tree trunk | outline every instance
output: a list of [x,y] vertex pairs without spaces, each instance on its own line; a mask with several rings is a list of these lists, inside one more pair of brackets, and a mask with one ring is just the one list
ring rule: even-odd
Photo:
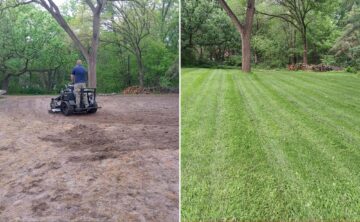
[[10,75],[7,75],[2,81],[1,85],[1,89],[6,91],[7,93],[9,86]]
[[127,75],[126,79],[127,77],[126,83],[127,81],[127,86],[131,86],[131,78],[130,63],[130,55],[128,55],[127,60]]
[[136,51],[136,57],[138,69],[138,73],[139,83],[140,87],[144,87],[144,68],[142,58],[142,54],[140,49],[138,48]]
[[306,28],[304,28],[304,31],[302,36],[303,38],[303,64],[307,65],[308,64],[307,53],[307,39],[306,32]]
[[100,31],[99,33],[100,25],[100,8],[98,11],[94,12],[93,19],[93,33],[91,46],[91,50],[89,54],[88,62],[89,66],[88,75],[88,83],[89,87],[94,88],[96,88],[97,84],[96,73],[97,53],[99,44],[99,37]]
[[91,46],[90,50],[87,50],[80,40],[71,28],[67,22],[61,14],[59,9],[57,5],[55,4],[53,0],[39,0],[35,2],[37,2],[47,10],[64,30],[69,36],[80,50],[82,54],[86,59],[88,63],[89,67],[88,74],[88,83],[89,87],[96,88],[96,71],[97,51],[99,43],[100,25],[100,17],[101,11],[107,3],[107,0],[97,0],[97,5],[94,5],[91,0],[86,0],[86,2],[92,10],[93,14],[93,31],[92,29],[93,34],[92,39]]
[[88,62],[89,67],[88,68],[88,86],[91,88],[96,88],[96,54],[91,54],[89,58],[87,62]]
[[52,71],[48,70],[50,71],[45,72],[47,75],[47,81],[45,82],[46,84],[46,88],[49,92],[51,88],[51,75]]
[[32,73],[33,72],[29,71],[29,86],[31,89],[32,85]]
[[296,54],[295,50],[296,44],[296,29],[294,29],[293,36],[292,49],[293,53],[292,56],[292,64],[296,64],[297,62]]
[[250,34],[245,33],[241,35],[242,37],[242,71],[246,72],[250,72],[251,70],[251,53],[250,38]]
[[257,64],[258,62],[258,58],[256,50],[254,50],[254,63]]
[[[290,50],[290,54],[288,56],[288,64],[290,64],[294,65],[295,63],[295,49],[294,51],[295,45],[295,41],[296,29],[291,26],[289,26],[288,29],[292,30],[291,31],[290,33],[289,31],[289,37],[288,46]],[[288,28],[286,28],[284,30],[286,33],[287,29]]]
[[223,9],[225,10],[228,15],[238,31],[241,35],[242,41],[242,71],[246,72],[250,72],[251,70],[251,46],[250,42],[253,19],[255,11],[255,0],[247,0],[247,6],[245,20],[244,24],[241,23],[235,14],[230,8],[226,2],[225,0],[218,0]]

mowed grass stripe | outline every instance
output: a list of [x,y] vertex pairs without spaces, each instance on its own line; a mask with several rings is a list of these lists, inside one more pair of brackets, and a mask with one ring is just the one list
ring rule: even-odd
[[316,83],[318,87],[323,87],[327,89],[333,89],[332,92],[336,92],[337,89],[345,90],[350,93],[346,95],[351,95],[350,92],[354,93],[358,92],[358,84],[360,84],[360,78],[354,78],[355,74],[344,73],[340,73],[336,72],[330,73],[327,72],[323,73],[300,71],[295,72],[289,71],[274,71],[268,70],[270,71],[262,71],[257,73],[265,73],[274,74],[287,77],[291,79],[302,79],[305,81]]
[[301,72],[299,77],[302,79],[306,79],[306,80],[315,82],[319,82],[320,85],[326,85],[330,88],[334,87],[344,89],[348,91],[352,91],[357,89],[358,84],[360,83],[360,79],[358,78],[353,78],[355,74],[343,73],[313,73]]
[[[182,142],[184,148],[182,151],[182,158],[185,158],[182,162],[182,169],[186,172],[195,172],[193,173],[189,173],[189,183],[182,183],[182,192],[190,192],[190,196],[182,196],[182,199],[184,206],[196,205],[205,207],[203,208],[197,208],[195,213],[200,215],[211,210],[211,204],[212,192],[211,181],[211,174],[212,170],[210,167],[213,158],[207,158],[209,151],[205,152],[208,147],[212,147],[214,135],[215,135],[216,105],[216,91],[218,90],[218,86],[216,77],[221,77],[213,71],[203,73],[206,77],[203,81],[207,84],[197,84],[192,90],[192,95],[196,95],[196,100],[191,101],[192,106],[186,106],[182,111],[182,115],[189,118],[182,118],[182,127],[185,129],[189,129],[189,131],[182,130],[182,137],[188,138]],[[193,187],[192,182],[196,180],[197,186]],[[195,115],[186,115],[187,112],[197,114]],[[186,217],[186,213],[182,214]],[[203,167],[205,165],[208,167]]]
[[[245,98],[250,95],[244,94],[238,96],[239,88],[235,83],[231,74],[224,74],[222,70],[222,75],[227,76],[226,85],[225,100],[222,106],[223,112],[220,113],[220,122],[222,127],[218,129],[221,141],[218,141],[223,144],[221,151],[225,154],[225,160],[222,167],[217,163],[219,170],[217,175],[222,175],[222,180],[217,180],[216,189],[218,200],[214,201],[212,213],[207,219],[211,218],[220,219],[228,219],[237,218],[244,219],[257,212],[252,212],[254,209],[253,205],[257,205],[269,206],[270,203],[258,198],[259,193],[270,193],[267,186],[263,186],[267,178],[273,178],[271,170],[267,167],[268,165],[266,154],[261,150],[260,145],[256,139],[258,136],[257,132],[247,128],[251,122],[250,117],[244,110],[239,110],[238,107],[245,105]],[[250,197],[255,201],[248,202]],[[255,174],[248,174],[252,170]],[[246,189],[251,185],[253,189]],[[217,152],[216,157],[221,156]],[[252,150],[248,147],[255,147]]]
[[[277,79],[283,83],[280,84],[284,84],[290,87],[294,87],[292,92],[298,95],[306,95],[308,100],[316,100],[318,104],[312,108],[319,110],[324,109],[324,111],[329,112],[334,115],[334,119],[342,118],[340,119],[351,119],[351,122],[355,121],[359,121],[360,113],[356,110],[360,109],[360,105],[358,106],[355,104],[356,100],[353,95],[353,101],[347,100],[341,97],[340,93],[337,95],[332,96],[328,96],[328,92],[320,92],[316,89],[314,85],[302,82],[297,80],[293,81],[286,80],[282,78]],[[357,127],[357,125],[352,124],[352,126]],[[263,79],[266,80],[266,78]]]
[[[319,125],[320,126],[325,125],[326,127],[325,131],[335,131],[335,136],[342,136],[346,140],[342,140],[351,146],[355,144],[360,144],[359,125],[358,125],[360,117],[358,111],[354,110],[350,115],[345,111],[343,106],[339,106],[333,102],[324,103],[325,98],[321,99],[316,97],[312,91],[306,90],[303,86],[301,91],[298,87],[291,82],[280,83],[272,79],[260,78],[262,79],[258,81],[264,81],[268,80],[267,86],[277,86],[278,92],[282,92],[281,94],[282,98],[291,97],[288,101],[292,105],[298,104],[298,107],[303,107],[305,114],[313,114],[311,115],[306,115],[306,117],[311,117],[314,122],[321,123],[327,123]],[[347,144],[342,144],[345,146]],[[317,111],[321,110],[321,112]]]
[[[360,97],[353,97],[359,93],[360,93],[360,89],[356,85],[360,84],[360,82],[355,82],[355,87],[354,85],[348,86],[341,86],[341,82],[345,80],[348,81],[354,81],[350,77],[344,76],[344,74],[336,74],[338,75],[342,75],[343,78],[339,78],[334,80],[323,80],[311,79],[311,77],[301,76],[297,78],[293,75],[291,75],[295,77],[291,80],[299,81],[298,80],[303,82],[303,84],[307,83],[313,87],[310,88],[326,99],[337,98],[337,102],[345,106],[354,107],[360,107]],[[280,74],[280,76],[284,76],[284,78],[289,80],[285,74]]]
[[[329,134],[329,127],[322,128],[324,121],[314,121],[310,119],[303,118],[302,114],[298,115],[306,124],[312,128],[307,130],[315,135],[320,134],[320,135],[315,137],[313,140],[319,142],[319,145],[313,147],[320,148],[324,151],[324,156],[328,156],[330,162],[336,163],[336,167],[334,169],[340,172],[341,170],[341,174],[349,180],[354,180],[358,181],[359,177],[358,178],[359,174],[357,170],[353,171],[355,170],[359,164],[359,159],[357,148],[358,147],[357,143],[351,144],[350,143],[350,147],[342,146],[342,142],[339,148],[339,141],[345,140],[341,136],[335,132],[334,134]],[[349,169],[353,169],[350,174]],[[357,153],[354,153],[354,150],[357,151]],[[335,150],[335,153],[330,152]],[[282,89],[284,88],[282,85]],[[336,137],[340,136],[339,138]],[[346,166],[346,168],[343,167]]]
[[[263,220],[267,218],[274,219],[282,218],[286,220],[296,213],[303,215],[307,213],[313,214],[312,209],[303,210],[301,206],[305,206],[304,200],[309,199],[310,193],[306,191],[306,188],[293,168],[293,163],[287,155],[285,144],[294,142],[290,136],[292,135],[287,132],[291,132],[291,125],[283,124],[285,122],[289,122],[285,119],[285,114],[272,98],[267,95],[267,92],[260,88],[252,75],[242,75],[246,77],[241,81],[242,87],[249,91],[251,91],[253,96],[249,100],[253,105],[254,118],[258,120],[254,123],[254,127],[260,131],[262,136],[258,138],[262,141],[262,148],[268,152],[268,157],[271,162],[276,173],[278,182],[273,188],[275,195],[277,198],[273,200],[273,211],[269,211],[268,215],[262,214],[263,218],[258,218]],[[285,139],[288,143],[282,143]],[[285,202],[282,200],[288,200]],[[277,206],[277,210],[274,206]]]
[[[261,72],[252,74],[244,74],[236,70],[214,70],[210,81],[216,81],[218,85],[209,83],[209,78],[205,78],[207,89],[222,90],[215,93],[200,91],[201,99],[193,100],[194,109],[182,111],[182,120],[190,120],[189,115],[200,117],[200,126],[195,124],[192,129],[182,126],[182,163],[187,164],[188,168],[182,168],[182,210],[183,218],[190,221],[231,219],[246,220],[332,220],[336,219],[359,220],[360,199],[358,166],[360,158],[357,154],[355,140],[341,141],[345,138],[336,131],[342,127],[349,137],[358,138],[360,133],[346,121],[333,120],[331,112],[316,108],[316,103],[325,104],[320,97],[309,97],[314,86],[303,81],[296,82],[304,88],[298,92],[299,88],[288,82],[285,74],[266,74]],[[193,149],[188,148],[198,146],[197,155],[188,155]],[[207,131],[206,125],[210,132],[191,134],[194,129]],[[335,122],[341,125],[338,129],[329,129]],[[199,188],[199,181],[207,185],[207,189]],[[330,105],[331,109],[342,109],[342,107]],[[212,105],[204,103],[209,98]],[[196,202],[195,198],[201,198],[202,202]],[[210,114],[200,115],[205,110]],[[348,118],[354,113],[347,112]],[[339,149],[339,144],[346,148]],[[210,124],[203,124],[209,120]],[[202,144],[197,143],[200,138]],[[343,93],[349,93],[346,89]]]
[[[218,177],[233,178],[238,179],[238,170],[242,170],[242,168],[236,169],[235,173],[223,174],[232,170],[228,171],[221,166],[226,165],[221,163],[222,161],[224,164],[223,158],[217,155],[209,158],[207,156],[202,157],[200,154],[193,162],[187,161],[183,164],[188,164],[193,165],[194,162],[206,162],[209,160],[217,164],[212,164],[212,174],[213,178],[209,178],[209,182],[211,189],[205,191],[205,194],[213,198],[206,204],[211,206],[211,210],[207,212],[213,212],[217,215],[205,214],[202,216],[192,218],[197,220],[202,219],[213,218],[217,218],[222,217],[217,213],[222,212],[227,212],[231,211],[226,204],[229,200],[229,198],[226,198],[229,194],[234,193],[232,190],[228,190],[224,188],[223,180],[214,178],[214,177]],[[229,92],[234,91],[234,86],[231,87],[227,84],[220,88],[225,89],[225,101],[219,101],[220,103],[216,107],[227,109],[226,107],[231,106],[232,109],[237,108],[241,100],[233,101],[233,98],[227,99],[230,96],[234,96],[234,93],[226,93]],[[243,115],[238,115],[242,112],[222,112],[221,118],[218,118],[217,125],[215,122],[215,126],[220,124],[225,123],[225,119],[229,117],[223,115],[233,114],[237,115],[235,117],[231,117],[236,123],[241,123],[237,121],[239,121],[247,123],[243,125],[241,124],[237,125],[239,130],[245,130],[245,126],[249,125],[246,120],[242,121]],[[229,139],[230,144],[234,139],[239,138],[239,133],[236,138],[232,135],[228,135],[227,129],[216,127],[223,132],[217,132],[214,144],[220,144],[216,140],[225,140],[219,142],[223,143]],[[242,162],[248,163],[247,168],[254,167],[255,164],[248,158],[242,159],[241,163]],[[251,133],[247,132],[249,140],[253,142],[256,137],[254,135],[250,137]],[[218,151],[225,151],[228,146],[225,144],[224,146],[218,147]],[[205,154],[211,154],[212,150],[205,149],[201,151]],[[203,112],[208,112],[205,106],[200,109],[202,113]],[[232,83],[231,79],[227,76],[226,81],[228,83]],[[225,82],[218,79],[214,79],[214,81],[221,82],[225,85]],[[249,182],[249,178],[246,178],[242,181]],[[215,89],[214,92],[219,95],[218,89]],[[262,155],[258,160],[265,159]],[[241,187],[241,184],[237,184],[237,187]],[[214,199],[221,196],[224,198]],[[248,177],[246,171],[244,175]],[[235,191],[239,190],[235,186]],[[242,205],[246,207],[246,202]],[[218,77],[225,76],[223,75],[218,75]],[[210,124],[214,123],[211,119]],[[185,189],[183,184],[183,192],[185,192],[184,189]],[[210,144],[213,139],[210,138]],[[230,126],[229,130],[233,130]],[[209,134],[211,134],[212,130],[210,130]],[[255,161],[255,163],[259,163],[259,161]],[[243,183],[242,187],[246,187]],[[208,98],[205,97],[205,102]],[[184,201],[184,206],[187,206]],[[184,132],[186,128],[185,126],[183,132]],[[195,147],[197,145],[191,144]],[[183,149],[182,153],[186,151]],[[252,154],[253,157],[257,155]],[[242,155],[238,156],[242,158]],[[201,159],[203,158],[207,158],[209,159]],[[267,166],[264,163],[263,166]],[[190,168],[194,170],[194,167]],[[235,195],[235,197],[240,197]],[[186,218],[186,215],[183,216]],[[181,158],[185,158],[184,156]],[[230,156],[233,157],[233,155]]]
[[[334,80],[323,79],[317,80],[310,77],[308,72],[299,72],[301,73],[293,72],[280,72],[270,71],[266,72],[262,71],[257,74],[268,74],[266,75],[262,76],[266,78],[270,76],[271,80],[274,75],[276,75],[278,80],[279,79],[285,80],[291,82],[296,82],[300,86],[307,84],[312,85],[308,89],[313,91],[321,96],[325,99],[335,97],[339,99],[337,102],[345,102],[344,105],[348,105],[352,106],[359,103],[360,98],[353,96],[360,93],[360,89],[356,85],[360,84],[360,81],[355,82],[355,86],[347,87],[342,87],[340,84],[341,81],[353,81],[353,78],[351,78],[350,74],[336,73],[332,73],[332,76],[336,75],[337,78]],[[331,74],[321,74],[324,76],[328,76]],[[321,75],[315,73],[314,76]]]
[[289,78],[289,76],[279,75],[279,79],[285,81],[289,84],[293,84],[301,89],[303,89],[313,92],[308,95],[320,97],[326,102],[330,102],[334,103],[339,106],[345,108],[360,108],[360,99],[354,95],[360,94],[360,89],[352,88],[345,89],[335,88],[337,87],[331,88],[327,85],[322,86],[313,80],[305,80],[302,78]]
[[[206,70],[202,70],[196,73],[192,73],[192,72],[182,74],[185,78],[182,79],[182,84],[181,84],[183,96],[181,97],[187,99],[181,102],[186,106],[192,103],[193,99],[199,98],[200,97],[196,94],[202,89],[201,86],[205,86],[203,85],[207,83],[203,80],[205,80],[211,72],[212,71],[208,69]],[[187,78],[185,77],[190,76]]]
[[[311,87],[308,87],[308,90],[313,90],[317,95],[322,97],[325,99],[330,99],[334,97],[338,99],[336,102],[344,104],[344,106],[354,107],[355,106],[359,107],[360,98],[353,96],[360,93],[360,89],[355,86],[347,87],[342,87],[339,83],[344,79],[347,81],[352,81],[353,78],[347,74],[334,73],[331,75],[337,75],[338,78],[335,80],[328,80],[320,81],[313,79],[309,79],[305,76],[310,74],[307,72],[298,73],[290,72],[273,72],[275,71],[263,72],[263,71],[258,74],[268,74],[263,77],[267,78],[269,75],[271,79],[273,75],[276,75],[278,79],[282,79],[283,80],[296,83],[300,87],[305,84],[311,85]],[[360,82],[357,82],[356,85],[360,84]],[[330,75],[328,74],[321,74],[324,75]],[[318,74],[312,74],[315,75],[320,75]]]
[[[345,134],[343,132],[339,133],[340,132],[334,130],[334,128],[340,127],[340,130],[345,129],[343,130],[348,130],[348,128],[341,127],[342,126],[341,125],[332,127],[328,127],[329,125],[323,123],[327,123],[328,118],[323,117],[326,115],[321,115],[315,114],[314,110],[309,109],[312,107],[317,107],[318,102],[314,101],[309,104],[303,101],[309,102],[310,97],[302,95],[295,97],[292,93],[297,90],[287,89],[286,85],[280,83],[280,85],[273,81],[274,82],[267,83],[268,87],[276,88],[275,94],[277,94],[282,98],[279,100],[286,100],[286,98],[290,98],[284,102],[290,105],[289,109],[293,109],[296,114],[295,118],[299,118],[309,126],[313,126],[314,132],[322,133],[326,133],[327,137],[325,137],[331,141],[327,141],[338,149],[342,147],[336,147],[339,143],[334,142],[330,139],[337,139],[342,141],[345,140],[341,137]],[[357,147],[357,143],[349,143],[350,147]],[[358,137],[359,133],[354,130],[353,134]],[[327,135],[329,132],[333,131],[333,134]],[[297,95],[297,93],[294,94]]]
[[[334,182],[334,175],[338,175],[335,181],[345,181],[349,182],[349,176],[354,174],[350,174],[347,168],[342,167],[342,164],[335,164],[334,156],[330,154],[322,152],[321,151],[326,148],[319,141],[320,136],[318,131],[312,131],[306,124],[302,124],[304,121],[303,117],[297,113],[293,113],[296,115],[291,118],[297,120],[298,119],[297,131],[299,135],[295,137],[301,139],[294,143],[298,146],[290,145],[287,149],[291,151],[290,153],[296,154],[291,162],[305,168],[296,170],[296,172],[304,172],[311,175],[309,182],[317,184],[318,183],[319,175],[323,176],[324,186],[331,185],[326,188],[329,190],[328,195],[325,195],[326,189],[322,189],[320,193],[317,194],[314,200],[309,199],[305,200],[309,202],[303,206],[309,205],[307,206],[317,209],[319,208],[315,205],[320,201],[315,200],[319,198],[337,198],[335,197],[331,197],[333,193],[333,189],[337,189],[336,187],[332,187]],[[344,205],[339,205],[343,207],[332,213],[344,214]],[[306,148],[310,148],[310,155],[302,155]],[[275,95],[275,99],[277,97],[276,93],[267,92],[266,95]],[[294,147],[299,147],[301,144],[302,150],[292,149]],[[308,190],[317,190],[315,185],[314,186]],[[284,117],[283,122],[287,122],[290,120]],[[320,147],[319,152],[312,147]],[[344,185],[338,182],[337,186],[342,186]],[[356,190],[354,195],[358,194],[358,190]],[[280,106],[286,107],[286,103]],[[280,107],[275,110],[281,111]],[[282,96],[287,95],[287,93],[283,93]],[[314,163],[318,164],[318,166],[312,164]],[[267,87],[259,87],[263,89]],[[306,138],[314,138],[310,140]],[[323,170],[323,172],[319,172],[319,170]],[[268,84],[272,86],[275,84]],[[306,132],[312,132],[310,134]],[[318,168],[320,164],[321,168]],[[324,215],[322,212],[320,215]]]
[[[314,119],[320,122],[324,121],[326,125],[337,131],[337,135],[341,135],[349,144],[360,144],[360,136],[358,132],[360,131],[360,114],[359,112],[360,108],[354,108],[351,106],[346,106],[340,105],[332,100],[337,98],[333,98],[331,101],[323,101],[327,98],[325,98],[314,96],[314,93],[310,92],[309,94],[305,94],[309,90],[303,89],[298,92],[299,93],[292,94],[295,101],[301,103],[306,102],[302,105],[306,106],[306,109],[313,114]],[[285,84],[289,84],[290,87],[297,88],[296,84],[287,82]],[[304,100],[304,96],[308,97]],[[321,113],[316,111],[321,110]],[[283,88],[284,84],[281,84]],[[291,91],[294,92],[296,89]]]

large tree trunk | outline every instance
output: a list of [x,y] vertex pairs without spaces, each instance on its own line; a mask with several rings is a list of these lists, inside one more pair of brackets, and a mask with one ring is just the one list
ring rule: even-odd
[[97,84],[96,74],[97,54],[99,44],[100,24],[100,15],[101,9],[96,10],[98,11],[94,11],[93,18],[93,33],[91,46],[91,50],[89,54],[88,62],[89,66],[88,75],[88,83],[89,87],[94,88],[96,88]]
[[250,38],[250,34],[245,33],[241,35],[242,39],[242,71],[246,72],[250,72],[251,70],[251,53]]
[[87,62],[88,62],[88,84],[90,88],[96,88],[96,55],[90,55],[90,56]]
[[255,0],[247,0],[247,6],[245,20],[244,24],[241,23],[235,14],[230,8],[226,2],[225,0],[218,0],[223,9],[224,9],[234,24],[237,30],[241,35],[242,41],[242,71],[246,72],[250,72],[251,70],[251,46],[250,42],[253,19],[255,11]]
[[101,11],[107,3],[107,0],[97,0],[95,6],[91,0],[84,0],[88,5],[93,13],[93,34],[92,38],[91,49],[87,50],[80,40],[71,28],[67,22],[61,14],[59,9],[57,5],[55,4],[53,0],[38,0],[37,2],[45,8],[53,17],[69,36],[80,50],[83,55],[86,59],[88,63],[89,67],[88,74],[88,81],[89,87],[96,88],[96,71],[97,51],[99,42],[100,26],[100,17]]

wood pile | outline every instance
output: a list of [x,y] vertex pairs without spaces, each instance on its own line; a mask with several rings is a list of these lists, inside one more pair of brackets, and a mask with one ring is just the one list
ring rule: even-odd
[[328,71],[338,71],[342,70],[342,68],[337,66],[333,66],[329,65],[320,64],[318,65],[313,65],[312,68],[313,71],[323,72]]
[[123,90],[123,94],[149,94],[150,92],[144,88],[137,86],[131,86]]
[[288,65],[288,70],[292,71],[303,70],[303,71],[310,70],[318,72],[333,71],[338,71],[342,70],[342,67],[327,65],[323,64],[313,65],[308,65],[300,63],[296,63],[298,64],[292,64]]
[[311,70],[311,66],[310,68],[309,65],[306,65],[302,63],[298,63],[296,64],[292,64],[288,65],[288,70],[292,71],[305,70]]
[[171,88],[153,87],[148,87],[144,88],[137,86],[131,86],[123,90],[123,94],[142,94],[159,93],[179,93],[179,89],[177,88]]

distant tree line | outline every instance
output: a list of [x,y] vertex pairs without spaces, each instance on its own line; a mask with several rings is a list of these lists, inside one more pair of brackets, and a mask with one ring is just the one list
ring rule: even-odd
[[[181,35],[182,66],[239,66],[244,65],[244,56],[250,56],[252,66],[267,68],[280,68],[290,64],[302,63],[307,64],[322,64],[342,66],[352,70],[360,70],[360,3],[356,0],[337,0],[333,1],[319,0],[258,0],[254,1],[246,0],[182,0]],[[244,53],[244,39],[247,40],[241,32],[241,26],[245,27],[246,21],[251,21],[250,53]],[[255,11],[252,21],[248,18],[251,4],[255,4]]]
[[[90,85],[97,87],[100,92],[119,92],[129,86],[137,85],[143,87],[177,87],[179,75],[178,65],[178,11],[179,5],[176,0],[159,0],[147,1],[143,0],[129,1],[91,1],[69,0],[64,5],[58,6],[51,0],[35,0],[31,1],[13,0],[2,0],[0,6],[0,87],[10,93],[56,93],[65,84],[70,82],[70,73],[78,58],[83,60],[90,73]],[[99,26],[96,25],[96,15],[99,20]]]

